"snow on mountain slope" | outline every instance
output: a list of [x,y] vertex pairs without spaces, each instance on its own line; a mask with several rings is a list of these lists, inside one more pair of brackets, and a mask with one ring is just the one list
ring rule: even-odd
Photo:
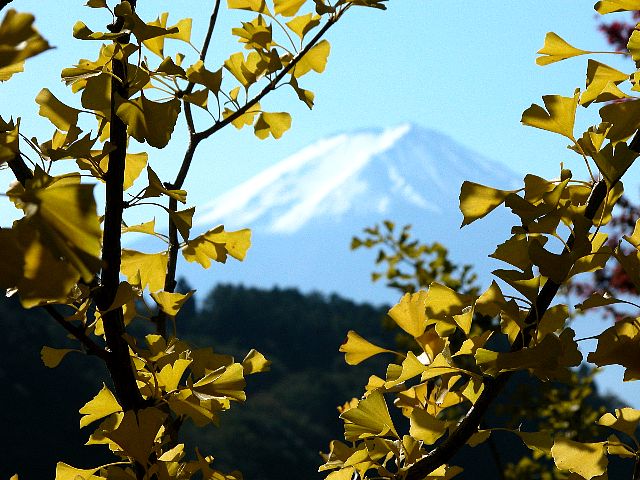
[[202,207],[195,220],[196,226],[223,223],[233,227],[251,224],[270,233],[290,234],[321,218],[341,219],[350,215],[372,214],[393,215],[397,203],[404,203],[416,209],[441,214],[450,209],[442,205],[444,199],[457,202],[460,185],[464,179],[484,180],[503,185],[513,183],[514,176],[499,164],[483,159],[436,132],[407,124],[379,131],[368,131],[352,134],[344,134],[321,140],[271,167]]
[[459,230],[462,218],[458,208],[458,197],[462,181],[469,180],[501,188],[516,188],[520,179],[505,166],[482,157],[441,134],[414,125],[406,124],[391,128],[343,134],[321,140],[285,159],[197,209],[194,221],[194,233],[222,223],[229,229],[252,228],[252,247],[245,261],[213,266],[213,271],[204,272],[190,265],[183,270],[189,282],[197,288],[207,290],[217,282],[236,282],[263,287],[280,286],[339,293],[348,297],[380,303],[395,301],[397,294],[379,285],[371,285],[370,274],[374,267],[374,252],[350,252],[350,238],[364,229],[389,218],[399,225],[412,223],[417,238],[425,242],[440,241],[449,247],[455,260],[473,264],[486,273],[480,277],[488,280],[488,271],[498,265],[487,263],[487,257],[497,244],[507,238],[511,219],[505,211],[495,212],[485,220]]

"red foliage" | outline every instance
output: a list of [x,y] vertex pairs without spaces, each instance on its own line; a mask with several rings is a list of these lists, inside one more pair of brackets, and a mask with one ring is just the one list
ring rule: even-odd
[[614,21],[610,23],[601,23],[598,27],[599,30],[604,33],[607,38],[607,41],[616,48],[616,50],[620,51],[624,50],[631,35],[634,29],[636,22],[640,20],[640,10],[632,13],[632,19],[637,21],[633,23],[629,23],[622,21]]

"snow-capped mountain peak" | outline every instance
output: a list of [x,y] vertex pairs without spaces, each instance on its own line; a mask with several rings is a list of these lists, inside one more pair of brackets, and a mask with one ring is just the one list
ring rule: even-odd
[[196,227],[223,223],[231,228],[245,226],[271,233],[290,234],[296,232],[312,221],[340,221],[344,216],[355,213],[391,214],[400,205],[437,214],[442,212],[442,201],[456,201],[460,185],[464,179],[471,178],[477,181],[489,179],[511,184],[514,177],[505,168],[471,153],[445,136],[409,123],[380,130],[368,130],[350,134],[342,134],[320,140],[285,159],[201,207],[194,223]]

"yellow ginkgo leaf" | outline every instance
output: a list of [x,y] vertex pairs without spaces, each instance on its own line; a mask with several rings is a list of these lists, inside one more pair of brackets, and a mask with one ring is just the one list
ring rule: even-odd
[[17,71],[16,66],[21,66],[26,59],[39,54],[51,48],[47,41],[41,36],[33,26],[35,18],[32,14],[18,12],[13,9],[9,9],[3,19],[0,25],[0,68],[5,69],[4,73],[6,74],[13,69],[14,74]]
[[300,60],[294,69],[293,74],[294,78],[299,78],[306,74],[312,70],[318,73],[321,73],[325,70],[330,52],[330,45],[328,41],[323,40],[310,49]]
[[268,13],[269,10],[266,4],[265,0],[227,0],[228,8],[233,9],[239,9],[252,11],[260,13]]
[[192,296],[195,291],[191,291],[186,294],[161,291],[151,293],[151,296],[160,308],[164,312],[171,316],[176,316],[183,305]]
[[595,162],[606,181],[609,186],[615,185],[638,157],[638,153],[630,149],[625,142],[619,142],[614,146],[610,143],[608,144],[593,156]]
[[75,351],[80,351],[73,349],[58,349],[45,346],[41,349],[41,358],[45,366],[49,368],[53,368],[57,367],[65,356],[70,352]]
[[123,186],[124,190],[126,190],[132,186],[143,170],[146,166],[148,161],[148,155],[145,151],[140,153],[127,153],[125,163],[125,174]]
[[629,97],[617,87],[618,85],[628,79],[630,76],[622,72],[602,63],[589,58],[587,72],[587,88],[582,94],[580,98],[580,105],[587,106],[593,102],[599,102],[610,101]]
[[333,472],[332,472],[327,476],[325,480],[352,480],[354,474],[356,470],[353,466],[349,466]]
[[606,442],[592,443],[584,443],[576,442],[560,436],[555,438],[553,447],[551,449],[551,454],[558,469],[575,473],[588,480],[603,474],[606,470],[608,464],[608,460],[606,454]]
[[390,309],[388,314],[395,323],[406,332],[414,337],[418,337],[425,333],[427,317],[425,309],[425,305],[427,296],[427,292],[423,290],[412,294],[408,293],[403,296],[399,303]]
[[222,80],[222,69],[212,72],[206,69],[203,62],[200,60],[186,70],[186,74],[189,81],[205,86],[210,91],[216,95],[219,93]]
[[132,250],[122,249],[122,256],[121,271],[127,278],[132,285],[137,284],[136,280],[139,280],[140,286],[143,290],[148,285],[151,292],[162,290],[164,287],[168,257],[166,252],[162,252],[153,254],[148,254]]
[[606,134],[606,138],[615,143],[622,140],[625,140],[636,132],[640,127],[640,100],[629,100],[622,102],[616,102],[608,104],[600,108],[600,114],[602,121],[611,125]]
[[640,411],[628,407],[615,410],[615,416],[609,412],[605,414],[596,422],[600,425],[606,426],[627,434],[631,437],[634,437],[637,427],[640,422]]
[[170,189],[165,186],[153,169],[149,166],[147,166],[147,172],[149,185],[146,187],[143,198],[154,197],[165,195],[182,203],[186,203],[187,193],[185,190]]
[[177,359],[174,363],[165,365],[156,375],[159,386],[167,392],[171,392],[176,390],[183,375],[186,370],[193,361],[189,359]]
[[80,420],[80,429],[94,422],[117,412],[121,412],[123,410],[110,390],[103,383],[103,387],[97,395],[83,406],[78,412],[83,415]]
[[545,37],[543,49],[542,47],[537,53],[543,56],[536,58],[536,63],[542,66],[557,62],[572,57],[590,53],[589,51],[582,50],[574,47],[568,43],[559,36],[552,32],[548,32]]
[[460,202],[460,209],[464,218],[461,226],[467,225],[478,219],[482,218],[503,203],[505,200],[513,191],[500,190],[485,186],[473,182],[463,181],[459,198]]
[[371,343],[352,330],[349,330],[346,340],[342,344],[339,349],[340,352],[345,353],[345,362],[350,365],[357,365],[363,361],[375,355],[382,353],[394,353],[394,352],[375,345]]
[[265,372],[270,370],[271,361],[267,360],[261,353],[254,349],[251,349],[244,358],[241,363],[243,367],[244,371],[244,375]]
[[615,12],[626,11],[633,11],[640,10],[640,0],[601,0],[596,3],[594,9],[599,13],[603,15]]
[[426,316],[430,318],[442,318],[446,316],[460,315],[464,313],[466,307],[470,306],[475,297],[460,294],[448,287],[434,281],[429,287],[425,299]]
[[599,366],[617,364],[625,367],[624,377],[624,381],[636,380],[640,379],[640,357],[637,353],[640,346],[640,328],[636,319],[626,318],[617,322],[611,327],[607,329],[598,336],[598,341],[596,351],[589,353],[587,360]]
[[277,139],[281,138],[284,133],[291,128],[291,115],[286,112],[273,113],[263,112],[259,116],[254,126],[255,135],[261,139],[266,139],[270,134],[273,138]]
[[399,376],[393,375],[393,378],[387,378],[384,387],[389,389],[405,382],[423,373],[427,370],[427,366],[418,359],[413,352],[409,351],[402,363],[402,369],[400,372]]
[[150,407],[138,411],[130,410],[126,411],[122,420],[118,428],[111,432],[107,432],[105,435],[119,446],[123,451],[125,456],[131,457],[143,464],[147,462],[159,430],[165,421],[166,415],[159,408]]
[[104,480],[104,478],[99,476],[93,475],[102,467],[98,467],[93,469],[81,469],[73,467],[62,462],[58,462],[56,466],[56,471],[55,480],[77,480],[80,478],[83,480]]
[[320,24],[320,16],[315,14],[309,13],[309,14],[296,17],[285,24],[295,33],[299,36],[301,40],[304,39],[305,35],[314,28]]
[[122,233],[142,233],[151,235],[155,235],[155,219],[151,220],[151,221],[135,225],[129,226],[122,226]]
[[216,370],[207,374],[202,378],[192,385],[193,391],[202,394],[209,395],[213,397],[224,397],[230,400],[241,401],[246,401],[246,395],[244,391],[246,384],[244,377],[244,369],[242,365],[238,363],[233,363],[227,367]]
[[342,413],[339,417],[344,420],[345,436],[346,441],[354,441],[370,437],[385,437],[392,436],[397,438],[398,436],[389,413],[383,394],[378,391],[374,391],[367,397],[359,402],[357,406]]
[[247,252],[251,244],[251,231],[247,229],[231,232],[225,231],[223,226],[219,226],[187,242],[186,246],[182,250],[183,255],[186,260],[190,262],[198,262],[205,268],[209,268],[212,260],[223,263],[227,261],[227,254],[240,261],[244,260]]
[[565,97],[557,95],[547,95],[542,97],[546,110],[537,104],[533,104],[528,109],[523,112],[521,122],[526,125],[560,134],[574,141],[574,135],[573,133],[575,121],[576,110],[579,100],[579,89],[576,89],[573,97]]
[[165,102],[153,102],[142,95],[135,99],[121,100],[116,111],[117,116],[126,124],[128,133],[139,142],[145,142],[156,148],[164,148],[169,142],[181,109],[181,101],[175,98]]
[[431,415],[424,410],[418,409],[414,409],[410,417],[410,433],[412,437],[424,442],[428,445],[432,445],[447,432],[447,423]]
[[288,17],[294,16],[306,1],[307,0],[274,0],[274,5],[275,13]]
[[550,432],[546,431],[532,432],[514,431],[512,432],[518,435],[526,446],[535,452],[548,455],[550,453],[554,443]]

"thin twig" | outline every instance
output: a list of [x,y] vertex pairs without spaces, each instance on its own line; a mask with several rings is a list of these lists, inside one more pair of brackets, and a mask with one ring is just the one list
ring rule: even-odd
[[[208,28],[199,57],[201,61],[205,62],[204,61],[208,52],[214,29],[217,22],[218,15],[220,6],[220,0],[215,0],[214,7],[210,19],[209,23]],[[191,93],[195,85],[195,82],[190,82],[184,92],[187,94]]]
[[280,81],[288,74],[292,71],[299,62],[317,43],[324,35],[340,18],[347,9],[339,11],[335,16],[328,19],[327,22],[316,34],[308,44],[295,56],[292,59],[260,92],[235,112],[203,131],[196,133],[195,139],[199,141],[206,139],[238,118],[246,113],[252,107],[258,103],[265,95],[274,90]]

